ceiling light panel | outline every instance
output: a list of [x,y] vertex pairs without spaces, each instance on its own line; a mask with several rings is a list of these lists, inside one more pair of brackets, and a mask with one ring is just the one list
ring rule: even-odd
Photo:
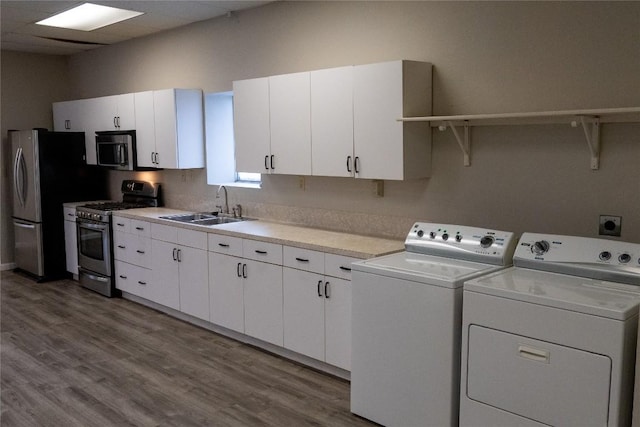
[[140,12],[87,3],[85,3],[79,6],[38,22],[35,24],[64,28],[85,31],[90,31],[120,22],[143,14]]

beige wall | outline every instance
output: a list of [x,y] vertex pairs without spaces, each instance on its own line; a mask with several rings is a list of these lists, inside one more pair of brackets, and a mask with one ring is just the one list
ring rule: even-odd
[[5,266],[13,261],[13,232],[10,219],[11,215],[11,194],[10,190],[11,148],[7,136],[8,129],[28,129],[36,127],[52,128],[52,118],[51,103],[69,97],[69,84],[66,58],[57,56],[43,55],[2,51],[1,58],[1,134],[0,164],[2,168],[0,180],[0,198],[2,202],[0,208],[0,267]]
[[[233,80],[344,65],[399,59],[425,60],[434,63],[434,115],[640,106],[640,2],[395,2],[281,2],[161,34],[80,54],[70,57],[71,99],[170,87],[199,87],[209,92],[230,90]],[[564,126],[498,126],[473,128],[472,167],[462,166],[462,155],[450,132],[434,134],[432,178],[409,182],[385,182],[385,196],[375,197],[372,182],[352,179],[307,177],[304,191],[298,187],[298,177],[266,176],[261,190],[231,188],[230,203],[242,203],[249,215],[359,232],[403,237],[415,219],[473,225],[517,231],[533,231],[596,236],[599,213],[623,216],[623,240],[640,242],[640,209],[637,195],[640,188],[640,124],[603,125],[601,170],[592,172],[582,130]],[[148,175],[163,184],[167,206],[198,210],[214,209],[216,187],[207,185],[204,170],[164,171]],[[117,196],[120,180],[137,174],[112,173],[112,196]]]

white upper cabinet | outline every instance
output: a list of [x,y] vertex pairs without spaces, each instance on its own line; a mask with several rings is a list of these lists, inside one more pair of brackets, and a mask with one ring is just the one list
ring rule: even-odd
[[270,141],[269,97],[269,78],[258,78],[233,82],[234,103],[234,122],[236,171],[242,172],[269,173],[271,156]]
[[311,115],[312,175],[323,176],[350,177],[354,175],[353,163],[354,159],[353,148],[353,66],[342,67],[310,72]]
[[89,99],[88,98],[86,107],[90,113],[89,128],[96,131],[134,130],[136,125],[134,107],[134,98],[133,94],[122,94]]
[[428,124],[398,121],[403,117],[431,114],[432,64],[413,61],[393,61],[359,66],[350,66],[234,82],[234,120],[237,172],[248,172],[402,180],[429,177],[431,168],[431,132]]
[[269,101],[271,148],[270,166],[273,173],[282,174],[311,175],[311,133],[310,72],[296,73],[269,77]]
[[431,111],[431,100],[432,64],[412,61],[394,61],[382,63],[354,66],[353,112],[354,116],[354,162],[355,176],[359,178],[399,180],[429,177],[431,166],[431,135],[429,126],[424,124],[401,122],[397,121],[400,117],[419,115],[429,115]]
[[141,92],[135,94],[136,138],[138,166],[175,169],[204,168],[204,124],[202,94],[201,90],[171,89]]
[[69,131],[71,132],[84,131],[86,120],[85,108],[86,100],[79,100],[77,101],[66,101],[53,103],[53,113],[54,131]]

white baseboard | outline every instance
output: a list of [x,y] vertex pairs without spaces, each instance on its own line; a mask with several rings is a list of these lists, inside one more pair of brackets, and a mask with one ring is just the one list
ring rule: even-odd
[[11,270],[16,268],[16,264],[14,263],[3,263],[5,264],[0,264],[0,271]]

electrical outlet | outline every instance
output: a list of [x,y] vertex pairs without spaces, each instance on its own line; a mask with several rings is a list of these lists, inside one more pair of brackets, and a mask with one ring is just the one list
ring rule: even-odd
[[599,220],[599,235],[616,236],[621,236],[621,216],[604,215],[600,215]]

